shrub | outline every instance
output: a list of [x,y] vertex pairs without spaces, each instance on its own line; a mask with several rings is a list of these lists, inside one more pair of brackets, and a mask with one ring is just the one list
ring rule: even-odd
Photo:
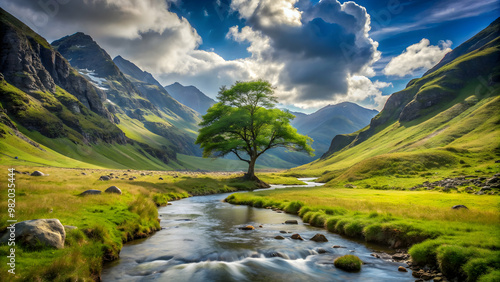
[[340,269],[351,272],[355,272],[360,271],[362,263],[362,262],[357,256],[351,255],[345,255],[343,256],[338,258],[334,260],[334,266]]
[[303,207],[299,210],[298,214],[301,218],[302,217],[308,212],[312,210],[312,209],[306,206],[304,207]]

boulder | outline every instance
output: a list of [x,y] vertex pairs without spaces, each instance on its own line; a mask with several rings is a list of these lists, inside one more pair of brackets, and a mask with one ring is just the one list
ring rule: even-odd
[[99,180],[104,181],[106,181],[110,180],[110,177],[106,175],[102,176],[99,178]]
[[278,235],[273,238],[279,240],[283,240],[286,238],[280,235]]
[[453,209],[469,209],[464,205],[456,205],[451,208]]
[[289,233],[287,231],[283,230],[281,230],[280,233],[284,234]]
[[101,194],[101,191],[99,190],[89,189],[91,190],[87,190],[83,192],[80,194],[79,194],[80,196],[93,195],[97,195]]
[[323,254],[328,252],[324,249],[322,248],[321,248],[320,248],[317,250],[318,254]]
[[331,247],[334,248],[346,248],[338,245],[335,245]]
[[293,234],[291,237],[291,239],[298,240],[305,240],[298,234]]
[[84,172],[82,172],[81,175],[88,175]]
[[401,253],[397,253],[393,255],[392,254],[392,259],[397,260],[403,260],[407,258],[408,256],[407,254]]
[[317,233],[319,234],[314,235],[310,240],[317,242],[328,242],[328,240],[323,234]]
[[298,221],[296,220],[287,220],[283,223],[288,224],[298,224]]
[[39,171],[33,171],[35,172],[31,173],[31,176],[44,176],[45,174]]
[[255,227],[251,225],[248,225],[246,226],[238,228],[241,230],[254,230],[255,228]]
[[[14,225],[16,238],[16,244],[19,243],[32,246],[36,246],[40,243],[52,247],[59,249],[64,248],[64,245],[66,234],[64,227],[58,219],[36,219],[34,220],[30,220],[19,222]],[[0,236],[0,243],[7,243],[11,233],[9,228]]]
[[399,266],[398,269],[398,271],[403,272],[408,272],[408,271],[405,267],[401,266]]
[[121,189],[117,188],[119,187],[113,186],[111,186],[104,191],[106,193],[113,193],[121,195],[122,193]]
[[161,177],[159,177],[159,180],[165,180]]

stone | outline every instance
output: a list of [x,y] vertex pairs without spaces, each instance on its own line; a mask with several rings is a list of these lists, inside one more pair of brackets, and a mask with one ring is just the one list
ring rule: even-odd
[[434,276],[433,281],[443,281],[443,278],[441,277],[435,277]]
[[424,272],[420,277],[421,279],[426,280],[430,280],[434,277],[431,273],[427,272]]
[[99,190],[89,189],[91,190],[87,190],[83,192],[80,194],[79,194],[80,196],[93,195],[97,195],[101,194],[101,191]]
[[165,180],[161,177],[159,177],[159,180]]
[[248,226],[240,227],[238,228],[241,230],[254,230],[255,228],[255,227],[251,225],[246,225]]
[[334,245],[334,246],[331,247],[333,248],[345,248],[343,247],[338,245]]
[[491,191],[491,188],[489,186],[485,186],[481,188],[480,191],[480,192]]
[[129,177],[129,180],[133,180],[135,179],[131,177],[130,179]]
[[404,260],[406,258],[406,254],[402,253],[397,253],[393,255],[392,254],[392,258],[395,260]]
[[[66,234],[64,227],[58,219],[36,219],[34,220],[30,220],[24,221],[14,224],[16,239],[16,244],[20,243],[32,246],[35,246],[40,243],[52,247],[59,249],[64,248],[64,245]],[[0,236],[0,243],[7,243],[11,233],[9,228]]]
[[452,206],[452,209],[469,209],[464,205],[454,205],[456,206]]
[[345,184],[344,187],[347,188],[354,188],[355,186],[351,184]]
[[314,235],[310,240],[317,242],[328,242],[328,240],[323,234],[317,233],[319,234]]
[[104,191],[106,193],[113,193],[121,195],[122,193],[121,189],[117,188],[119,187],[113,186],[111,186]]
[[320,254],[327,253],[327,251],[325,249],[321,248],[320,247],[317,251],[319,255]]
[[84,172],[82,172],[81,175],[88,175]]
[[305,240],[298,234],[293,234],[291,237],[291,239],[298,240]]
[[287,231],[281,230],[280,233],[285,234],[287,233]]
[[45,174],[39,171],[33,171],[35,172],[31,173],[31,176],[44,176]]
[[288,224],[298,224],[298,221],[296,220],[287,220],[283,223]]
[[408,271],[405,267],[401,266],[399,266],[398,269],[398,271],[403,272],[408,272]]
[[79,228],[75,226],[65,225],[64,224],[64,229],[67,230],[75,230]]
[[104,181],[109,181],[110,179],[110,177],[106,175],[102,176],[99,178],[99,180]]
[[279,240],[283,240],[286,238],[280,235],[278,235],[273,238]]

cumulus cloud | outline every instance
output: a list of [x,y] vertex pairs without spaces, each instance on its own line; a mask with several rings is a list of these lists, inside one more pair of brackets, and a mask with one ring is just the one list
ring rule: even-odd
[[233,60],[226,60],[214,52],[199,49],[202,39],[188,21],[169,10],[169,5],[178,1],[152,0],[148,1],[134,0],[104,0],[40,1],[20,0],[14,1],[0,0],[2,5],[51,41],[79,30],[90,35],[113,56],[122,55],[144,69],[155,74],[163,84],[179,81],[183,84],[192,84],[213,97],[221,85],[231,85],[237,80],[266,79],[276,86],[276,93],[282,103],[291,104],[306,108],[318,107],[337,102],[349,101],[380,108],[385,101],[379,89],[389,86],[379,82],[373,82],[368,78],[376,74],[371,65],[380,58],[378,43],[370,38],[370,18],[365,8],[353,2],[341,3],[335,0],[324,0],[317,3],[294,0],[232,0],[230,9],[244,19],[246,27],[233,26],[228,31],[226,39],[248,44],[249,57]]
[[424,37],[420,42],[407,47],[403,53],[391,59],[391,60],[386,66],[383,71],[385,75],[392,75],[402,77],[412,74],[417,70],[428,69],[432,67],[442,59],[446,53],[450,52],[452,43],[450,40],[440,41],[438,46],[430,45],[430,41]]

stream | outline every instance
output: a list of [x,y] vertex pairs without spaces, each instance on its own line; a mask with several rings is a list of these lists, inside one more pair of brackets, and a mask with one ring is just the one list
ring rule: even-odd
[[[352,241],[322,229],[303,224],[299,216],[263,209],[228,204],[222,201],[231,193],[192,197],[176,201],[171,205],[159,208],[162,229],[149,238],[138,240],[125,244],[120,253],[120,259],[105,265],[101,277],[103,281],[265,281],[392,281],[415,281],[410,272],[399,272],[397,267],[403,264],[373,257],[374,249],[364,244]],[[351,273],[334,268],[333,259],[346,254],[354,254],[364,262],[361,272]],[[329,242],[320,243],[308,240],[318,233],[324,234]],[[313,182],[311,178],[301,179],[311,188],[322,184]],[[293,233],[298,233],[305,239],[302,241],[289,239]],[[256,230],[239,230],[239,226],[254,225]],[[284,224],[285,220],[297,219],[298,225]],[[286,185],[272,185],[271,190],[290,187]],[[273,239],[278,235],[282,235],[286,240]],[[343,248],[331,248],[336,244]],[[292,187],[305,187],[294,185]]]

